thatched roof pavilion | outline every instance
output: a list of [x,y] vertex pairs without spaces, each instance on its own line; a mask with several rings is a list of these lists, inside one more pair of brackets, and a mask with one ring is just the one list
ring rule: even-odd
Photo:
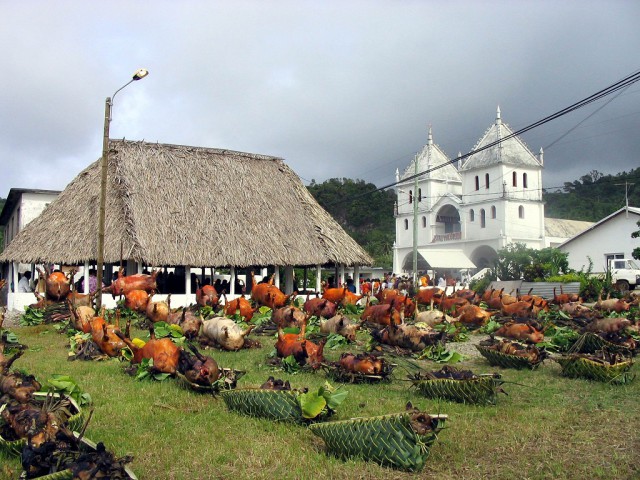
[[[149,265],[178,265],[201,267],[339,264],[349,266],[372,264],[372,259],[311,196],[298,177],[280,158],[226,150],[110,139],[106,212],[105,263],[119,263],[122,249],[125,259]],[[0,262],[79,264],[96,260],[100,179],[100,160],[82,171],[46,209],[17,235],[0,256]]]

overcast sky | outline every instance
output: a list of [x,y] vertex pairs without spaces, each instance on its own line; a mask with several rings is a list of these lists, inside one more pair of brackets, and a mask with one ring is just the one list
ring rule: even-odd
[[[361,178],[380,186],[393,182],[396,168],[404,169],[427,141],[428,125],[432,125],[434,140],[451,158],[471,150],[495,118],[499,104],[504,122],[516,130],[574,103],[640,69],[640,3],[636,1],[317,1],[100,1],[0,0],[2,60],[0,83],[0,197],[6,197],[10,188],[63,189],[81,170],[101,156],[105,98],[127,82],[138,67],[147,68],[151,74],[116,95],[110,137],[239,150],[282,157],[306,183],[336,177]],[[545,147],[545,187],[559,186],[594,169],[612,174],[640,166],[640,81],[625,91],[563,139],[556,140],[604,104],[610,97],[522,136],[533,152]]]

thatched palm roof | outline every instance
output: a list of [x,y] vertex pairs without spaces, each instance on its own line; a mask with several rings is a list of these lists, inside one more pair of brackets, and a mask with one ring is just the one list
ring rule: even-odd
[[[108,174],[105,245],[105,264],[120,261],[121,243],[125,259],[152,265],[223,266],[311,265],[333,263],[349,265],[371,265],[372,259],[313,198],[293,171],[280,158],[218,149],[112,140]],[[78,175],[43,213],[20,232],[0,256],[0,261],[76,264],[96,259],[100,176],[100,162],[96,161]]]

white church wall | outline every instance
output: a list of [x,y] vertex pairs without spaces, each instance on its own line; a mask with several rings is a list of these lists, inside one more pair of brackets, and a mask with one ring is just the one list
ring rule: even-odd
[[514,201],[506,203],[505,228],[504,232],[507,237],[523,239],[528,239],[536,241],[541,238],[544,226],[542,221],[543,213],[543,208],[541,204],[530,202],[520,202]]

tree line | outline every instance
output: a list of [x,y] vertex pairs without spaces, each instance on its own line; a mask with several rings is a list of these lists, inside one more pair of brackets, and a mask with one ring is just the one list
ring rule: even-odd
[[[307,188],[318,202],[374,259],[377,266],[392,268],[392,250],[395,234],[394,203],[396,199],[393,189],[376,191],[376,185],[357,179],[333,178],[317,184],[313,179]],[[545,213],[546,217],[574,220],[599,221],[625,205],[625,188],[627,189],[630,206],[640,206],[640,168],[610,176],[594,170],[572,182],[565,182],[561,190],[552,192],[543,189],[543,200],[545,204]],[[372,193],[363,195],[366,191]]]

